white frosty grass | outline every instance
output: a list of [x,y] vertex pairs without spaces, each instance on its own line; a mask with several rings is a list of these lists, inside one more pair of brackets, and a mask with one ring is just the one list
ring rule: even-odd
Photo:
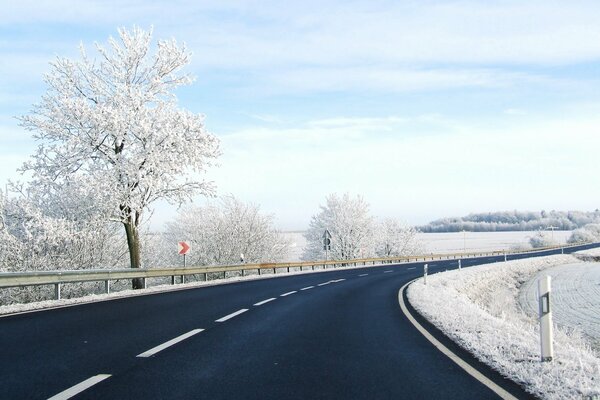
[[562,265],[545,270],[535,275],[526,283],[522,287],[519,294],[519,303],[524,312],[534,317],[538,311],[537,296],[537,282],[542,275],[548,275],[552,277],[552,310],[554,322],[563,327],[567,327],[581,332],[589,337],[590,343],[596,351],[600,351],[600,263],[593,262]]
[[76,298],[56,300],[50,300],[34,302],[22,304],[15,304],[0,306],[0,316],[39,310],[64,307],[72,305],[89,303],[150,294],[181,290],[198,287],[213,286],[243,281],[266,279],[295,275],[325,272],[341,271],[351,269],[369,268],[385,266],[390,264],[377,264],[375,265],[367,265],[347,266],[336,268],[296,271],[271,273],[273,272],[264,272],[260,276],[255,271],[252,275],[248,272],[249,275],[215,279],[207,281],[198,281],[181,284],[172,285],[168,284],[159,285],[137,290],[130,289],[108,294],[94,294]]
[[409,286],[408,297],[413,307],[447,335],[482,361],[509,378],[519,383],[531,393],[543,398],[551,399],[582,398],[600,395],[600,359],[579,332],[555,327],[555,360],[550,363],[540,363],[539,327],[536,319],[525,314],[518,305],[519,287],[537,272],[547,268],[579,261],[568,255],[561,255],[523,260],[518,260],[484,266],[444,272],[429,276],[425,286],[421,278]]
[[591,256],[600,256],[600,248],[594,248],[590,249],[579,251],[574,254],[577,254]]

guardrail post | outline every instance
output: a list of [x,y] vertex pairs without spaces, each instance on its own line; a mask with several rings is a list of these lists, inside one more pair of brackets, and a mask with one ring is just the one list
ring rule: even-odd
[[185,284],[185,275],[181,275],[181,284]]
[[424,264],[424,283],[426,286],[427,282],[428,268],[428,264]]
[[540,331],[541,355],[541,362],[552,361],[553,357],[553,341],[552,318],[550,298],[551,286],[551,276],[545,276],[538,281],[539,309]]
[[175,285],[175,277],[173,274],[171,277],[171,284],[174,285]]
[[262,273],[260,268],[258,268],[258,274],[261,275]]
[[55,286],[55,298],[56,300],[60,300],[61,298],[61,283],[56,283]]
[[110,294],[110,282],[111,281],[107,280],[105,282],[105,292],[106,294]]
[[147,287],[147,280],[146,278],[142,278],[143,288],[146,289]]

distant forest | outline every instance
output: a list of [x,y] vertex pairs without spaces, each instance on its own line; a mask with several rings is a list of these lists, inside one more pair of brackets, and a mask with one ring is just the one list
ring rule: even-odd
[[459,218],[446,218],[435,220],[424,226],[417,227],[420,231],[425,233],[470,231],[475,232],[514,231],[523,231],[544,230],[554,226],[557,230],[571,230],[580,228],[587,224],[600,222],[600,212],[597,208],[594,212],[568,211],[555,211],[527,212],[513,211],[482,213],[475,213]]

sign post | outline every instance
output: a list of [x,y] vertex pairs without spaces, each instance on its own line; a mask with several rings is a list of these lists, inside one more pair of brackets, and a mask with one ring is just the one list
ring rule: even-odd
[[553,357],[553,338],[552,317],[550,300],[551,284],[551,276],[546,276],[541,278],[538,282],[539,308],[540,331],[541,353],[541,361],[543,362],[552,361]]
[[[190,250],[190,247],[186,242],[182,241],[178,243],[178,253],[179,255],[183,255],[183,267],[186,268],[186,255],[189,250]],[[181,275],[181,284],[185,283],[185,275]]]
[[328,252],[331,248],[331,236],[330,232],[326,229],[323,235],[323,248],[325,251],[325,256],[326,254],[325,261],[329,260],[328,259]]

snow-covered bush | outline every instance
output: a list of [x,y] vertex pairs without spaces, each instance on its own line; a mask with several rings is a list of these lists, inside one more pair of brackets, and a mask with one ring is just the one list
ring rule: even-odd
[[326,199],[326,205],[320,207],[321,211],[312,217],[310,224],[305,236],[307,243],[302,256],[303,260],[314,260],[325,259],[326,256],[323,243],[323,236],[326,229],[331,235],[330,259],[342,260],[374,256],[374,231],[375,223],[373,218],[369,213],[369,204],[360,196],[352,197],[347,193],[340,197],[336,194],[329,195]]
[[[239,264],[243,253],[244,262],[248,263],[271,262],[281,261],[286,258],[290,244],[274,227],[273,216],[261,213],[259,205],[244,203],[231,195],[222,197],[217,201],[202,207],[196,206],[188,206],[182,209],[174,221],[167,224],[167,231],[163,238],[173,249],[178,241],[186,241],[192,246],[188,256],[189,265],[208,265]],[[181,262],[176,257],[171,259],[176,263]]]
[[568,240],[568,243],[595,242],[600,241],[600,224],[588,224],[581,228],[574,230]]
[[554,246],[558,244],[551,236],[548,232],[538,231],[534,236],[530,237],[529,242],[532,248],[540,248],[545,247]]
[[423,245],[417,238],[417,230],[404,224],[393,218],[386,218],[377,222],[375,229],[375,252],[378,257],[385,257],[421,254],[423,251]]

